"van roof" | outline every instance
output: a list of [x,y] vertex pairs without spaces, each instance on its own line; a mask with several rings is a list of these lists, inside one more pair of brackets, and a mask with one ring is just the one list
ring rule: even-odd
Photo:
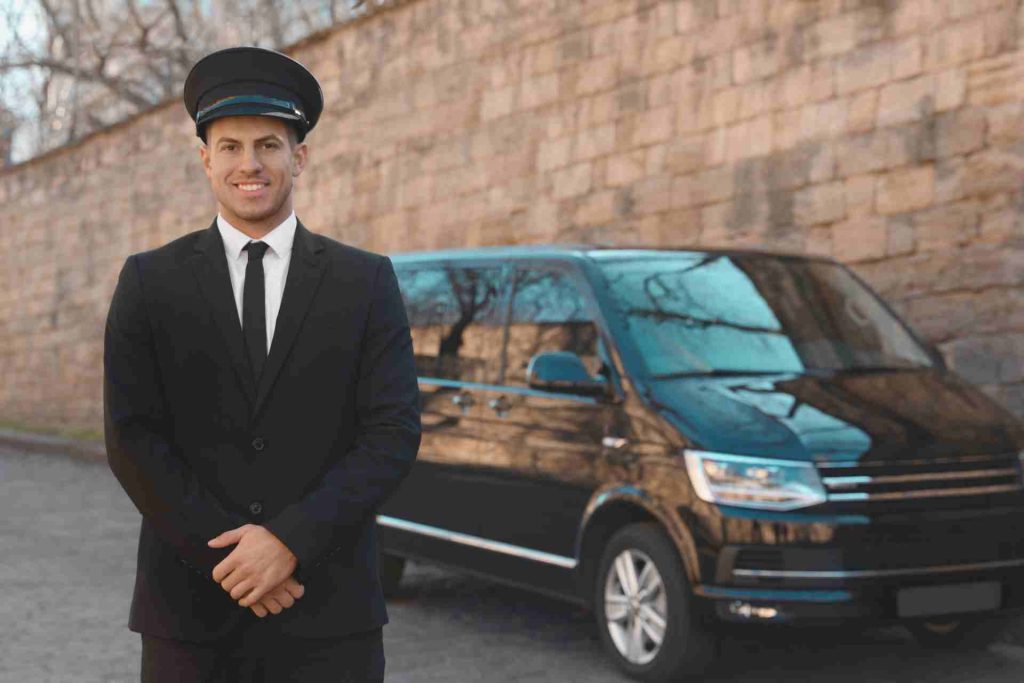
[[586,259],[602,260],[612,258],[653,256],[659,253],[672,252],[685,252],[697,254],[777,257],[835,262],[830,258],[822,256],[756,249],[716,248],[680,246],[639,246],[621,247],[592,244],[539,244],[488,246],[393,253],[388,255],[396,265],[424,262],[478,259],[539,258]]

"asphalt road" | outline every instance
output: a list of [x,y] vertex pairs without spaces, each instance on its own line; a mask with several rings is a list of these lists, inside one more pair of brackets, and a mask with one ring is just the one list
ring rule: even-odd
[[[58,453],[22,453],[0,447],[0,615],[0,680],[4,683],[127,682],[139,679],[140,638],[126,628],[140,515],[104,465],[71,459]],[[393,683],[543,681],[602,683],[622,680],[605,659],[589,614],[573,606],[518,590],[422,565],[413,565],[400,593],[389,605],[391,622],[385,629],[387,680]],[[885,682],[908,681],[993,683],[1024,681],[1024,648],[1000,644],[980,653],[922,651],[898,629],[866,631],[759,629],[736,632],[726,641],[723,660],[704,680],[737,683],[776,681]]]

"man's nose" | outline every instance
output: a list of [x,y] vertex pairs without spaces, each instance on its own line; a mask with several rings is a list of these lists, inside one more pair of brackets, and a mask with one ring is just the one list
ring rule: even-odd
[[262,165],[258,156],[255,148],[248,148],[243,150],[243,153],[240,166],[245,170],[260,170]]

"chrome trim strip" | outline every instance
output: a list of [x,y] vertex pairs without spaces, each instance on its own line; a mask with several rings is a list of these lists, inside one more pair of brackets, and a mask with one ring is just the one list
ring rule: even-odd
[[1015,467],[977,470],[933,472],[929,473],[894,475],[877,475],[823,477],[823,482],[826,486],[845,487],[855,486],[861,484],[879,484],[967,479],[996,477],[1003,476],[1019,476],[1019,470]]
[[443,529],[384,515],[377,515],[378,524],[389,527],[434,538],[535,561],[550,564],[569,569],[575,569],[578,563],[576,559],[565,557],[501,542],[482,538],[468,534]]
[[472,390],[487,391],[545,398],[565,399],[586,404],[595,405],[599,403],[596,398],[564,392],[555,392],[515,386],[491,384],[445,379],[421,376],[417,380],[424,385]]
[[1024,559],[1008,560],[950,565],[944,565],[897,569],[832,571],[822,570],[768,570],[734,569],[732,573],[736,576],[755,578],[800,578],[823,579],[895,577],[919,574],[950,573],[995,569],[1024,566]]
[[834,470],[845,469],[859,470],[867,468],[900,466],[904,467],[950,464],[961,464],[969,462],[1005,460],[1013,460],[1018,456],[1013,453],[1002,453],[1000,454],[988,454],[922,459],[868,461],[851,460],[841,461],[830,461],[822,459],[815,460],[815,464],[822,470]]
[[944,489],[934,489],[893,492],[869,493],[830,493],[827,497],[829,501],[867,501],[900,500],[922,498],[930,498],[973,495],[1020,491],[1024,488],[1020,483],[1010,484],[974,487],[963,487]]

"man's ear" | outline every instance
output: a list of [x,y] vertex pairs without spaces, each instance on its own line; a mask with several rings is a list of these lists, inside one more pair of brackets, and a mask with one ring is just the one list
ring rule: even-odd
[[293,158],[293,177],[298,177],[303,170],[308,160],[308,146],[304,141],[296,144],[292,150]]
[[200,145],[199,150],[201,160],[204,170],[208,177],[210,176],[211,172],[210,163],[211,163],[209,150],[205,143]]

